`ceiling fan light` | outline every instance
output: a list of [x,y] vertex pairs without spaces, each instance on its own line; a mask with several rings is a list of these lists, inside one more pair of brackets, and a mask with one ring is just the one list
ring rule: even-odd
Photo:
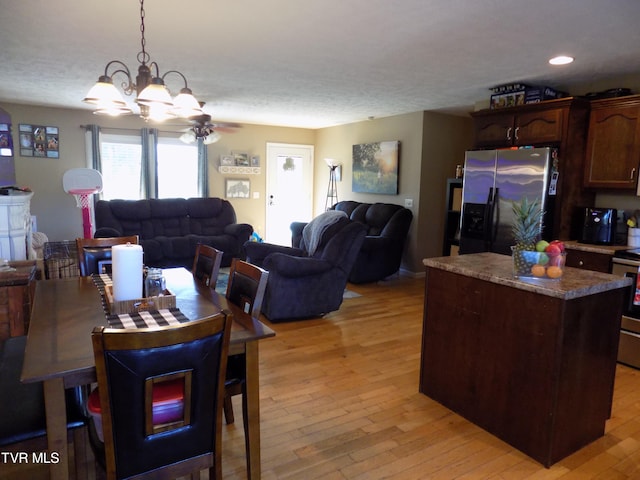
[[83,100],[83,102],[104,107],[111,106],[115,108],[122,107],[126,107],[126,103],[120,93],[113,84],[111,79],[103,75],[93,87],[92,87]]
[[206,145],[212,144],[220,140],[221,136],[217,131],[213,131],[203,139],[203,143]]
[[196,136],[193,130],[191,129],[181,135],[179,138],[181,141],[187,144],[191,144],[195,142],[196,140]]

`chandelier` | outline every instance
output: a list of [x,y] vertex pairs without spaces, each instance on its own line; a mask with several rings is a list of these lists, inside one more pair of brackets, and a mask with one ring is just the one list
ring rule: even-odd
[[[137,92],[135,101],[139,107],[141,117],[146,120],[162,121],[169,118],[180,117],[187,118],[203,114],[201,106],[188,87],[186,77],[181,73],[175,70],[167,71],[164,75],[160,75],[158,64],[150,61],[150,57],[145,48],[144,0],[140,0],[141,40],[141,50],[137,55],[137,59],[140,64],[138,68],[138,73],[134,81],[128,67],[122,62],[118,60],[109,61],[105,68],[104,75],[100,76],[97,83],[92,87],[83,101],[96,106],[94,113],[116,116],[122,114],[128,114],[132,112],[113,83],[113,77],[117,74],[125,75],[125,81],[120,85],[127,96]],[[173,100],[169,91],[165,84],[165,78],[170,74],[175,74],[183,79],[184,86]]]

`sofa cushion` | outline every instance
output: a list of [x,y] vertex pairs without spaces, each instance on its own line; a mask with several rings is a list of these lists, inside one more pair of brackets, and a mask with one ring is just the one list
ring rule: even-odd
[[191,198],[187,200],[189,220],[189,233],[197,235],[208,236],[214,236],[223,234],[227,225],[236,224],[236,214],[230,203],[218,198]]

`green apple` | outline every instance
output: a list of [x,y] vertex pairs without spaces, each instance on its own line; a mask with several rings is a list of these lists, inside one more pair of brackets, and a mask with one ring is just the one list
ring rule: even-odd
[[549,246],[549,242],[548,242],[545,240],[540,240],[535,244],[536,251],[540,252],[544,252],[547,247]]

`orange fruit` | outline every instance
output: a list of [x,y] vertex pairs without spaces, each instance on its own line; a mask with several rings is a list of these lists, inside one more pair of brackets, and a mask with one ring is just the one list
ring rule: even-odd
[[557,266],[550,266],[549,268],[548,266],[546,273],[549,278],[558,278],[562,276],[563,274],[563,269]]
[[536,277],[542,277],[545,275],[546,269],[543,265],[537,264],[532,266],[531,271],[532,275]]

